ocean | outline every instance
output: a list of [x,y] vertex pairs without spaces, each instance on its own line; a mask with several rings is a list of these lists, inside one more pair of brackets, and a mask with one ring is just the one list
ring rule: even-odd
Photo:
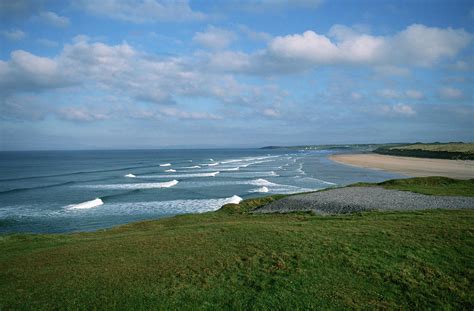
[[325,150],[261,149],[224,149],[69,151],[0,152],[0,233],[28,232],[41,233],[53,233],[96,230],[140,220],[153,219],[181,214],[215,211],[225,204],[248,198],[279,193],[292,193],[316,190],[362,181],[377,182],[402,176],[381,171],[370,170],[343,165],[330,161],[327,156],[336,153],[355,152],[351,148]]

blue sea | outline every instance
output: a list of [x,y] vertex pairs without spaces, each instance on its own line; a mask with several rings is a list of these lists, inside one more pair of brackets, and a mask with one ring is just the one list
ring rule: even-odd
[[102,151],[58,151],[0,152],[0,233],[25,232],[57,232],[90,231],[140,220],[161,218],[181,214],[215,211],[225,204],[248,198],[279,193],[294,193],[344,185],[360,181],[376,182],[402,176],[379,171],[357,168],[332,162],[327,157],[334,153],[355,152],[349,148],[338,150],[244,149],[150,150]]

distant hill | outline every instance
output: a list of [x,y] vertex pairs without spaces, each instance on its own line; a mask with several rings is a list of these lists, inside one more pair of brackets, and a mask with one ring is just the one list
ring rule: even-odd
[[387,155],[401,156],[444,159],[463,160],[474,160],[474,143],[453,142],[445,143],[436,142],[434,143],[420,143],[392,146],[383,146],[379,147],[372,152]]
[[396,143],[392,144],[342,144],[320,145],[308,145],[286,146],[266,146],[259,149],[282,149],[303,150],[332,150],[355,149],[362,149],[365,151],[370,151],[380,147],[387,147],[403,145],[407,143]]

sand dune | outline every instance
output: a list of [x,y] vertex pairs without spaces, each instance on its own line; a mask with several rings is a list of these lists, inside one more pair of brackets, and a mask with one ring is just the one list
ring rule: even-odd
[[373,154],[340,154],[330,156],[330,159],[336,162],[349,165],[360,167],[384,170],[388,171],[416,177],[435,176],[442,176],[461,179],[469,179],[474,178],[474,161],[464,160],[454,160],[434,159],[392,156]]

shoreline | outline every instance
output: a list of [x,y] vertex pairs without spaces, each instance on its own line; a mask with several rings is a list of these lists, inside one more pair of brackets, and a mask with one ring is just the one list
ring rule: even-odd
[[391,172],[413,177],[441,176],[460,179],[469,179],[474,178],[474,161],[470,160],[453,160],[426,158],[403,157],[399,156],[382,155],[373,153],[367,154],[342,154],[332,155],[327,158],[333,161],[342,164],[357,167],[366,168]]

